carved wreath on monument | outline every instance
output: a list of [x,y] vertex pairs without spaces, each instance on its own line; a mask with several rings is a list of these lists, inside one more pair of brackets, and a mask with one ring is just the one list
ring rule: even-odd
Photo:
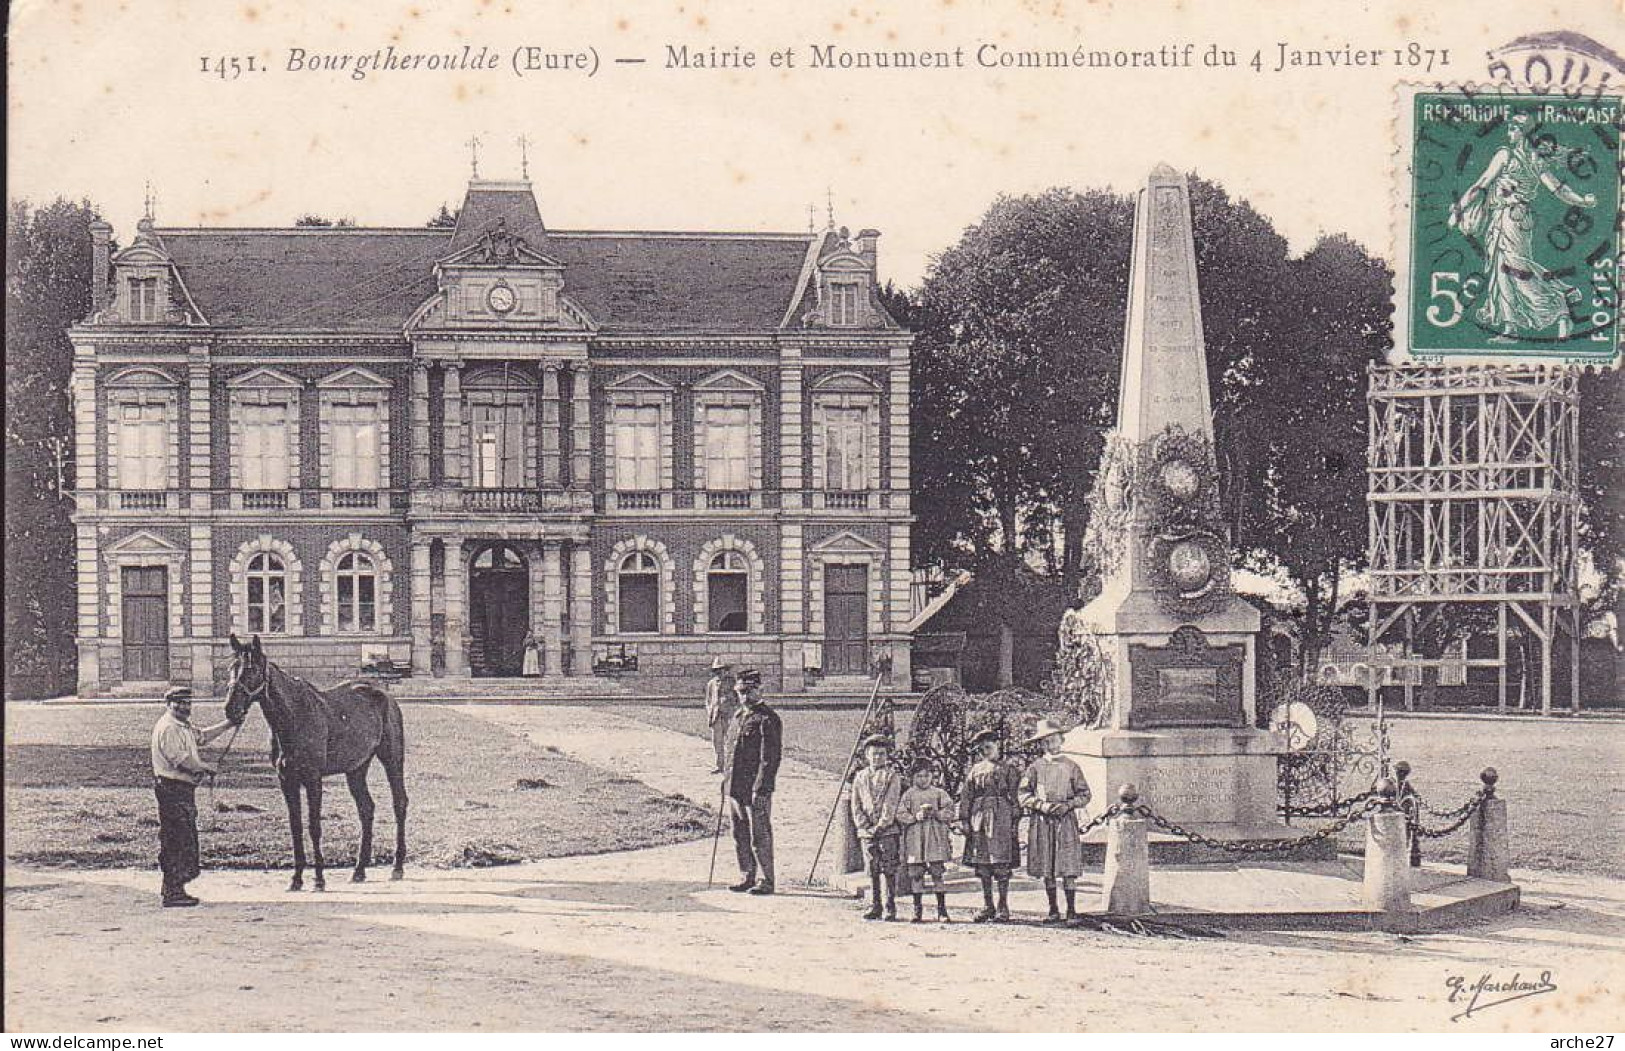
[[1171,427],[1140,447],[1136,473],[1136,499],[1143,500],[1150,531],[1146,559],[1153,585],[1164,608],[1187,615],[1198,615],[1221,607],[1230,593],[1230,550],[1221,530],[1216,463],[1209,438]]

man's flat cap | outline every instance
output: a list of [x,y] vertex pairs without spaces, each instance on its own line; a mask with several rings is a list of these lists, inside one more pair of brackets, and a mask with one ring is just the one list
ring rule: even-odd
[[761,673],[755,669],[744,669],[737,673],[736,677],[736,681],[748,686],[759,686],[761,683]]
[[189,701],[193,700],[193,692],[190,687],[180,686],[172,688],[165,693],[164,700],[166,704],[181,701]]

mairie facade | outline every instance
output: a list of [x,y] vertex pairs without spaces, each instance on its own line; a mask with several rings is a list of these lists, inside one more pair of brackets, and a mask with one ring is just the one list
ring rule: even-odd
[[874,230],[793,234],[580,232],[547,229],[528,181],[473,181],[453,229],[162,229],[148,217],[115,255],[108,226],[93,229],[97,274],[91,317],[73,329],[79,684],[87,696],[178,682],[213,692],[222,687],[228,635],[260,634],[273,660],[321,685],[353,676],[381,656],[421,677],[518,676],[530,636],[543,678],[604,676],[656,694],[689,692],[714,656],[761,668],[770,687],[790,693],[887,668],[891,684],[909,683],[909,336],[877,300]]

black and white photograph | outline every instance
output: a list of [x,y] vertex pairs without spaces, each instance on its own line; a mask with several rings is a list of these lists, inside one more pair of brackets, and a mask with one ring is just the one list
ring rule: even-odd
[[1519,1046],[1609,1049],[1625,1012],[1625,390],[1620,367],[1625,26],[1619,3],[892,0],[872,5],[696,2],[34,0],[11,5],[8,23],[4,574],[4,1022],[9,1048],[182,1048],[268,1033],[328,1046],[385,1046],[407,1034],[786,1033],[1064,1033],[1114,1041],[1309,1036],[1547,1034]]

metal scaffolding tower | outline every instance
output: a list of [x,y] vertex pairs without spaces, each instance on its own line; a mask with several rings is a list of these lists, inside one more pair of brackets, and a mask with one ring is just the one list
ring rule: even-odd
[[[1381,661],[1397,668],[1437,666],[1444,662],[1416,656],[1413,640],[1433,619],[1458,604],[1493,604],[1497,622],[1497,657],[1466,661],[1468,666],[1497,668],[1499,710],[1507,709],[1509,618],[1516,617],[1538,643],[1541,713],[1552,713],[1555,653],[1559,632],[1567,633],[1569,707],[1579,711],[1579,641],[1582,632],[1578,585],[1578,401],[1576,377],[1564,370],[1407,365],[1371,367],[1368,390],[1369,641],[1375,658],[1383,638],[1404,633],[1404,657]],[[1375,674],[1368,687],[1374,707],[1378,688]],[[1413,685],[1406,685],[1406,706],[1414,707]]]

